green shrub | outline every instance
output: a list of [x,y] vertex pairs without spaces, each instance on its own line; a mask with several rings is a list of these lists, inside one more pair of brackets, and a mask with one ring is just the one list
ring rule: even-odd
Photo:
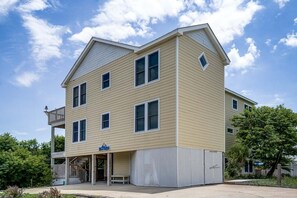
[[38,198],[62,198],[62,196],[60,192],[57,188],[50,188],[50,190],[48,191],[44,191],[38,195]]
[[4,192],[2,196],[1,194],[1,198],[22,198],[23,196],[23,189],[16,186],[9,186]]

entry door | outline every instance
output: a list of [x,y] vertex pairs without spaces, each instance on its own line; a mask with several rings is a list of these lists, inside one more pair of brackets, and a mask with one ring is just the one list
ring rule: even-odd
[[106,179],[105,177],[106,161],[105,159],[97,159],[97,181],[102,181]]
[[224,182],[223,181],[223,166],[222,168],[223,163],[222,152],[210,151],[205,150],[205,154],[204,152],[205,158],[205,184],[220,183]]

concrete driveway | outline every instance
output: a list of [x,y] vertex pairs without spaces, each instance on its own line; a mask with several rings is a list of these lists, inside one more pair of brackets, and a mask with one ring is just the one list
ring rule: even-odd
[[[242,185],[221,184],[215,185],[200,186],[185,188],[170,188],[148,187],[139,187],[132,185],[127,185],[115,184],[109,187],[103,184],[94,185],[88,184],[75,184],[77,185],[60,186],[56,187],[64,194],[88,195],[95,196],[104,196],[120,198],[148,198],[152,197],[163,198],[205,198],[257,198],[261,197],[266,198],[297,198],[297,189],[282,188],[270,187],[261,187]],[[45,190],[49,190],[49,187],[45,188],[38,188],[26,189],[24,193],[39,193]]]

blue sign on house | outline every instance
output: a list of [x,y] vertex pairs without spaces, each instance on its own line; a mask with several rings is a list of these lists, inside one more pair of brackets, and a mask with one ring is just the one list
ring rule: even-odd
[[104,143],[103,142],[102,146],[99,147],[99,151],[106,151],[110,149],[110,146],[108,146]]

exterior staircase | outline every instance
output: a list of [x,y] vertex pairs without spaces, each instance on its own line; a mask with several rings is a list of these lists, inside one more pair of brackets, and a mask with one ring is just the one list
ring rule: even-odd
[[88,171],[89,164],[89,160],[87,157],[83,157],[79,158],[77,157],[70,161],[70,172],[69,183],[75,184],[77,183],[81,183],[88,182],[89,180],[89,169]]

